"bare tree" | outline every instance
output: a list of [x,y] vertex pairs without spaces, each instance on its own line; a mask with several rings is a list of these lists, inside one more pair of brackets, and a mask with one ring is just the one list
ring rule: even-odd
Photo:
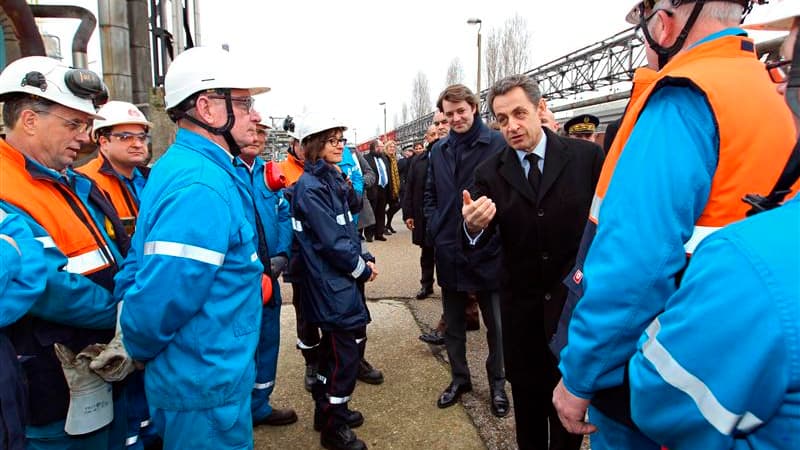
[[459,58],[455,57],[451,62],[448,68],[446,82],[446,87],[454,84],[463,83],[464,75],[464,70]]
[[432,104],[428,79],[422,71],[419,71],[413,82],[411,108],[412,120],[419,118],[430,112],[432,108]]
[[522,73],[527,69],[530,50],[530,33],[527,27],[527,21],[517,13],[514,17],[507,19],[501,29],[493,28],[488,37],[484,57],[486,68],[488,85],[490,86],[500,79],[508,75]]
[[409,112],[407,103],[404,102],[402,105],[401,111],[402,123],[404,124],[408,122],[408,120]]

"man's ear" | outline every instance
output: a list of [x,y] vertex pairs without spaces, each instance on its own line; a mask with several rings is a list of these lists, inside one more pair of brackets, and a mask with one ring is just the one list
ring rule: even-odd
[[21,112],[16,125],[13,129],[19,128],[26,134],[30,136],[35,135],[41,123],[41,115],[30,109],[26,109]]

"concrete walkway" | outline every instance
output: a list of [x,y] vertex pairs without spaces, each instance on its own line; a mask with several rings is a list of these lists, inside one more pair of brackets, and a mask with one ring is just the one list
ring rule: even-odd
[[[418,340],[419,334],[435,326],[441,314],[440,290],[437,285],[433,296],[421,301],[413,298],[419,287],[419,248],[411,243],[410,233],[401,222],[398,214],[393,224],[398,233],[389,237],[387,241],[366,244],[378,260],[379,277],[366,287],[373,321],[368,328],[367,360],[384,373],[385,383],[377,386],[358,383],[350,406],[365,415],[365,424],[354,431],[372,449],[471,449],[516,450],[513,410],[508,417],[500,419],[492,416],[489,405],[489,389],[484,365],[488,352],[484,327],[479,331],[468,333],[467,356],[471,370],[474,391],[463,396],[459,404],[444,410],[437,408],[436,399],[451,380],[445,348],[430,346]],[[298,423],[284,427],[259,426],[255,430],[255,449],[319,449],[319,434],[312,429],[313,405],[310,395],[303,388],[304,361],[295,346],[296,340],[294,312],[291,302],[291,286],[282,283],[281,289],[285,302],[281,318],[281,346],[276,389],[272,397],[273,406],[295,408],[299,417]],[[513,395],[509,385],[507,391],[513,403]],[[588,450],[588,442],[584,442],[584,449]]]
[[[419,329],[409,310],[402,302],[384,300],[369,304],[374,324],[369,330],[368,353],[370,362],[384,372],[385,383],[377,386],[358,383],[350,406],[364,413],[365,423],[355,431],[373,449],[485,449],[482,440],[464,408],[460,405],[444,410],[437,409],[435,402],[441,388],[449,383],[449,375],[445,367],[433,357],[427,345],[418,340]],[[300,354],[294,347],[295,335],[293,306],[287,305],[282,312],[282,346],[280,354],[277,387],[272,398],[272,404],[279,407],[294,407],[299,417],[298,423],[284,427],[259,426],[255,430],[256,449],[308,449],[319,448],[319,434],[312,429],[313,403],[309,394],[303,388],[304,363]]]

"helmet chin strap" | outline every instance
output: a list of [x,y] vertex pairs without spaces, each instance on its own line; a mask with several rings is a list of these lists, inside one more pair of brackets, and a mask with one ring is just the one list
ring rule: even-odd
[[235,123],[235,118],[232,101],[231,94],[228,89],[224,94],[227,116],[226,122],[220,127],[213,127],[199,120],[188,114],[184,113],[182,117],[213,134],[222,136],[228,146],[230,153],[235,157],[239,156],[241,152],[241,148],[232,136],[231,131]]
[[673,56],[679,52],[683,47],[690,31],[706,2],[705,0],[696,0],[694,4],[693,10],[679,35],[673,45],[669,47],[663,47],[656,42],[649,31],[647,25],[647,17],[644,11],[644,4],[640,5],[641,10],[640,15],[640,27],[651,49],[657,53],[658,57],[658,68],[659,70],[665,66]]

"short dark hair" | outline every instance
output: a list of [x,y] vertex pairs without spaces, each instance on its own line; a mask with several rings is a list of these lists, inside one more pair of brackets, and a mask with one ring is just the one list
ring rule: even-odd
[[498,81],[488,90],[487,101],[491,113],[494,115],[493,102],[496,96],[503,95],[517,87],[522,88],[529,100],[536,106],[542,98],[541,92],[537,82],[530,77],[522,74],[518,74],[508,76]]
[[313,134],[303,139],[302,146],[305,153],[305,159],[312,162],[316,162],[319,158],[326,144],[327,140],[335,136],[336,134],[344,131],[344,127],[337,127]]
[[21,115],[22,111],[26,110],[43,111],[49,111],[56,103],[37,96],[23,93],[18,93],[5,96],[4,98],[2,118],[6,129],[10,130],[14,128]]
[[453,84],[444,89],[438,98],[436,105],[439,111],[443,113],[443,101],[447,100],[447,101],[456,103],[458,102],[465,101],[472,106],[478,108],[479,105],[478,98],[468,87],[462,84]]

